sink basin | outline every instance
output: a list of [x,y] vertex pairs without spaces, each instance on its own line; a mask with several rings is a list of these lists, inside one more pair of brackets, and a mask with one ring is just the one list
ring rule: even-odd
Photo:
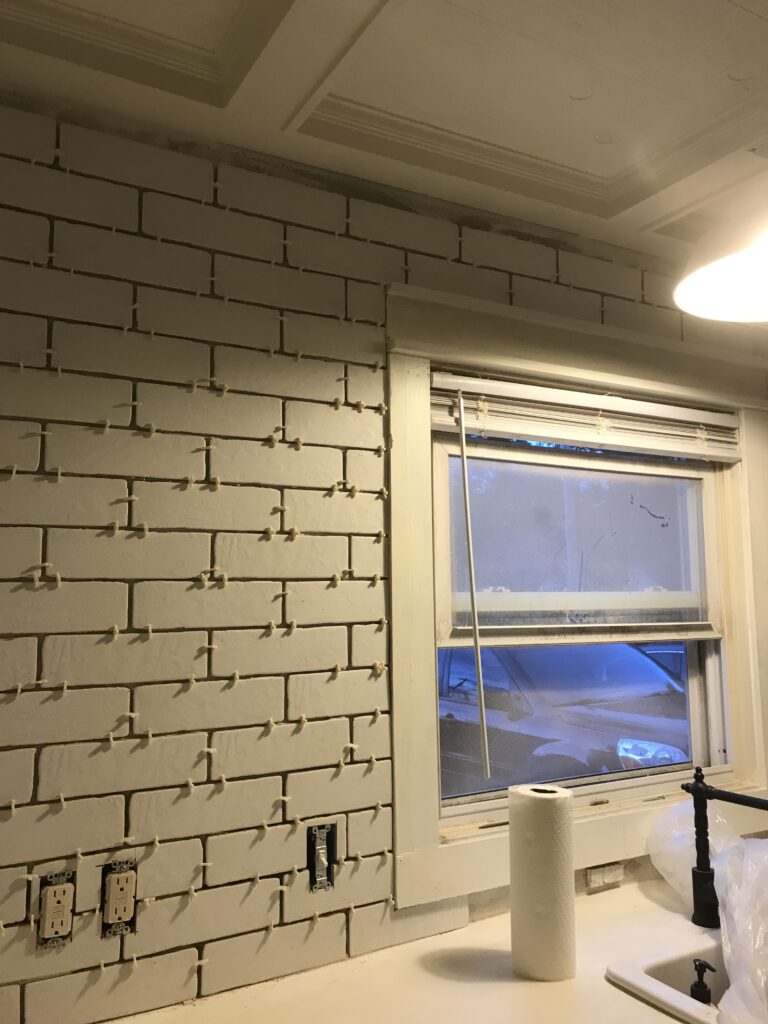
[[[724,966],[721,945],[713,941],[685,953],[663,958],[655,957],[640,961],[628,961],[610,966],[606,972],[606,979],[625,991],[675,1018],[688,1024],[715,1024],[718,1017],[717,1005],[728,987],[729,982]],[[716,973],[707,973],[706,979],[712,990],[713,1003],[709,1005],[701,1004],[689,996],[690,986],[696,976],[693,967],[693,959],[697,957],[706,960],[716,968]]]

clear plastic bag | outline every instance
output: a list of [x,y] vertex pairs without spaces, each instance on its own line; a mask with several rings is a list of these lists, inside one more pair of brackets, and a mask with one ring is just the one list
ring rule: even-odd
[[[681,900],[681,912],[693,913],[691,869],[695,866],[695,839],[693,801],[684,801],[671,808],[657,819],[649,835],[648,848],[651,860],[655,868],[677,893]],[[737,834],[730,828],[725,817],[710,803],[708,807],[711,851],[712,857],[729,849],[741,841]]]

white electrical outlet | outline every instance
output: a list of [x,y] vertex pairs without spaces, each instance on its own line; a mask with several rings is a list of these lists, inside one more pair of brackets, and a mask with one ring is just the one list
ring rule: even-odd
[[65,938],[71,934],[72,928],[72,920],[75,888],[73,882],[60,882],[47,885],[41,890],[40,905],[39,940],[45,941]]
[[106,875],[104,889],[103,921],[105,925],[111,925],[129,922],[133,919],[135,912],[135,902],[137,882],[137,876],[134,868],[129,870],[113,871]]

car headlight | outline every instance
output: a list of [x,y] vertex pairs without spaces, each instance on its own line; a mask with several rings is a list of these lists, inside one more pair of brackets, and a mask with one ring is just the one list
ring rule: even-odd
[[623,738],[618,741],[616,749],[624,769],[632,769],[663,766],[684,763],[689,760],[689,755],[678,747],[646,740]]

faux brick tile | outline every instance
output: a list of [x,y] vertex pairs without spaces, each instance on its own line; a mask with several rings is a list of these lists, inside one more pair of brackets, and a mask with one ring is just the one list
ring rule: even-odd
[[340,365],[312,359],[301,359],[277,353],[273,355],[231,347],[219,347],[215,354],[216,376],[239,391],[246,391],[282,397],[294,397],[328,401],[344,397],[343,378],[344,370]]
[[143,1012],[193,999],[197,994],[196,950],[188,949],[158,957],[142,959],[135,969],[132,964],[123,963],[88,972],[43,980],[28,986],[26,990],[26,1024],[50,1024],[51,1006],[57,1007],[57,1024],[99,1024],[114,1017]]
[[162,527],[210,530],[263,530],[269,525],[277,525],[274,509],[280,502],[278,492],[264,488],[231,486],[223,485],[217,490],[207,485],[182,486],[156,482],[136,482],[133,493],[139,498],[133,512],[137,522],[146,521],[150,527]]
[[491,267],[539,278],[549,279],[554,277],[556,270],[556,250],[548,246],[497,233],[462,228],[462,260],[467,263],[487,267]]
[[217,777],[223,775],[229,778],[267,774],[336,763],[344,756],[344,747],[349,741],[349,726],[346,718],[329,721],[307,723],[302,728],[292,723],[267,728],[262,726],[250,729],[230,730],[214,734],[212,744],[216,751],[212,756],[212,776]]
[[7,1024],[21,1024],[21,990],[19,986],[7,986],[0,989],[0,1019]]
[[357,450],[349,450],[346,455],[347,477],[350,484],[355,484],[359,489],[377,491],[384,487],[386,463],[385,457],[372,452]]
[[459,232],[457,226],[443,220],[360,200],[352,199],[350,203],[350,230],[352,234],[368,239],[389,243],[403,248],[441,256],[452,259],[459,256]]
[[133,622],[140,627],[148,623],[159,629],[173,628],[240,627],[263,625],[272,619],[279,618],[281,606],[277,597],[281,585],[271,582],[229,582],[226,586],[214,582],[203,586],[196,582],[142,582],[134,586]]
[[127,283],[71,274],[63,270],[33,267],[23,264],[0,261],[0,305],[6,309],[71,319],[78,319],[120,326],[131,322],[132,288]]
[[165,334],[211,341],[250,348],[267,349],[279,346],[279,322],[275,311],[217,298],[200,297],[157,289],[139,287],[137,318],[139,329]]
[[287,235],[289,263],[296,268],[316,270],[336,275],[384,283],[404,281],[404,254],[391,247],[367,243],[318,231],[289,227]]
[[[203,856],[202,844],[199,838],[139,847],[121,846],[119,850],[83,857],[66,866],[76,869],[77,875],[76,908],[78,912],[99,909],[102,897],[102,868],[108,862],[130,859],[135,860],[137,867],[137,899],[178,894],[188,891],[190,885],[199,885],[204,871],[202,866]],[[64,862],[54,862],[54,870],[64,869]],[[38,865],[35,870],[39,873],[44,873]]]
[[386,610],[385,589],[382,583],[374,587],[366,581],[356,581],[342,580],[337,586],[324,582],[295,582],[288,585],[287,618],[303,625],[378,620],[384,616]]
[[61,632],[95,629],[107,630],[114,624],[125,628],[127,613],[127,587],[122,583],[79,582],[65,584],[57,589],[52,583],[43,585],[7,583],[0,584],[0,620],[6,633]]
[[599,323],[601,319],[601,296],[594,293],[571,288],[564,285],[553,284],[516,276],[513,280],[514,305],[567,317],[574,317]]
[[140,907],[137,919],[137,932],[124,938],[125,956],[142,955],[177,946],[181,934],[185,943],[197,943],[222,936],[251,931],[266,925],[277,915],[277,880],[266,879],[255,885],[250,883],[200,890],[194,898],[187,895],[165,898]]
[[383,529],[385,503],[376,495],[361,493],[352,498],[349,493],[340,491],[334,494],[324,492],[295,490],[286,494],[285,528],[298,527],[302,532],[313,531],[327,533],[376,533]]
[[22,373],[15,369],[0,366],[0,392],[3,396],[3,414],[14,416],[28,416],[44,419],[96,423],[107,418],[116,425],[128,424],[130,420],[131,387],[129,382],[103,379],[96,380],[69,374],[60,376],[44,370],[26,370]]
[[204,948],[203,957],[206,961],[203,971],[202,994],[206,995],[325,965],[346,959],[346,919],[344,914],[326,916],[316,922],[310,921],[276,928],[273,932],[262,931],[207,944]]
[[210,541],[206,535],[191,533],[149,533],[145,538],[140,531],[118,532],[114,537],[107,531],[49,529],[47,553],[53,571],[58,571],[65,579],[167,579],[190,579],[208,567],[210,558]]
[[0,208],[0,255],[16,259],[38,262],[46,262],[49,249],[49,224],[46,218]]
[[413,285],[445,292],[464,295],[505,304],[509,304],[509,279],[508,274],[493,270],[478,269],[468,266],[426,256],[410,254],[408,261],[408,282]]
[[223,787],[218,783],[196,786],[191,792],[185,787],[132,794],[130,801],[130,830],[135,842],[151,841],[158,835],[162,840],[210,834],[253,827],[265,820],[269,822],[281,820],[282,812],[280,801],[282,784],[279,777],[252,780],[234,781]]
[[348,907],[385,899],[392,892],[392,863],[380,857],[372,857],[353,864],[346,863],[341,871],[337,871],[332,889],[315,893],[309,891],[309,872],[301,872],[289,883],[288,890],[284,895],[284,921],[290,922],[308,918],[315,913],[326,913]]
[[[304,865],[307,859],[307,823],[277,825],[266,828],[244,830],[211,837],[207,845],[207,855],[210,865],[206,870],[206,885],[215,885],[252,878],[259,874],[263,876],[289,871],[296,865]],[[337,824],[337,853],[342,857],[346,849],[346,820],[343,816],[319,819],[314,823],[331,822]]]
[[330,577],[335,574],[340,574],[347,564],[347,539],[342,537],[321,537],[298,535],[292,540],[289,536],[277,535],[270,539],[260,534],[236,534],[218,533],[215,540],[215,563],[232,577],[278,579]]
[[9,467],[15,465],[18,470],[37,470],[40,454],[40,428],[38,424],[24,421],[0,421],[0,467]]
[[643,271],[643,291],[645,300],[656,305],[676,308],[673,297],[673,293],[677,283],[675,278],[653,272]]
[[191,684],[184,682],[177,685],[162,684],[138,687],[135,692],[134,708],[138,715],[138,730],[150,729],[155,733],[248,726],[266,722],[270,718],[278,720],[283,717],[284,687],[283,679],[275,676],[255,679],[241,679],[234,683],[230,681],[198,682]]
[[373,807],[378,802],[385,804],[391,802],[391,767],[389,761],[381,761],[372,766],[365,764],[346,765],[340,772],[335,768],[324,768],[319,770],[294,773],[288,776],[287,793],[291,798],[290,813],[305,817]]
[[[0,578],[12,578],[21,576],[30,572],[33,566],[39,565],[42,557],[42,531],[38,529],[22,527],[0,527]],[[0,681],[0,689],[4,688]]]
[[263,214],[269,217],[322,228],[334,231],[343,231],[346,223],[346,199],[342,195],[283,180],[266,175],[226,165],[220,165],[218,176],[218,200],[221,205]]
[[405,943],[465,927],[469,922],[466,900],[458,899],[397,910],[386,903],[377,903],[359,909],[350,920],[350,955],[358,956],[391,946]]
[[368,669],[339,672],[338,674],[330,672],[294,675],[288,680],[288,718],[297,719],[302,715],[312,718],[324,718],[336,715],[347,715],[388,708],[388,681],[386,673],[376,676]]
[[[63,739],[74,740],[104,738],[111,730],[118,736],[128,732],[129,690],[120,688],[111,688],[98,694],[77,690],[63,694],[59,691],[42,691],[26,692],[17,696],[10,694],[0,695],[0,747],[15,745],[51,743]],[[52,795],[58,795],[59,790],[55,790]]]
[[373,625],[353,625],[352,630],[352,665],[371,665],[375,662],[388,662],[388,630],[379,624]]
[[283,226],[274,222],[161,194],[147,193],[143,196],[142,213],[142,228],[145,233],[161,238],[191,243],[209,249],[268,260],[281,260],[283,253]]
[[0,110],[0,151],[30,160],[47,163],[53,162],[56,141],[56,125],[53,119],[38,114],[3,106]]
[[299,270],[222,255],[216,255],[215,260],[216,292],[223,296],[288,309],[342,316],[345,311],[345,297],[344,282],[338,278],[311,272],[303,273]]
[[103,962],[107,964],[118,959],[120,951],[120,941],[118,937],[102,939],[100,924],[95,915],[74,918],[72,940],[52,950],[44,950],[37,946],[37,930],[26,924],[6,929],[4,935],[0,935],[0,984],[17,981],[28,981],[54,974],[64,974]]
[[359,320],[375,324],[383,324],[386,317],[386,292],[384,286],[349,280],[347,284],[347,316],[354,321]]
[[[5,925],[20,922],[26,917],[27,893],[27,882],[19,868],[0,870],[0,919]],[[0,1007],[2,1007],[2,1001],[0,997]],[[0,753],[0,759],[4,756]],[[6,1019],[0,1016],[0,1020]]]
[[377,575],[384,576],[388,574],[387,545],[383,542],[374,537],[352,537],[351,562],[352,568],[357,576],[370,577]]
[[0,361],[15,363],[21,362],[26,366],[44,366],[46,359],[45,349],[47,344],[47,323],[43,318],[9,313],[0,313]]
[[376,406],[385,401],[384,384],[384,373],[378,369],[359,366],[349,366],[347,370],[348,377],[347,386],[347,401],[354,403],[360,401],[369,406]]
[[206,160],[77,126],[65,124],[61,126],[60,147],[61,166],[90,175],[126,182],[158,191],[208,200],[213,194],[213,166]]
[[300,352],[304,354],[364,363],[384,362],[386,354],[385,332],[378,327],[322,317],[290,315],[285,322],[285,350],[291,353]]
[[239,437],[264,438],[272,433],[281,420],[281,407],[278,399],[235,394],[199,389],[193,392],[189,389],[150,384],[139,384],[138,391],[142,421],[154,423],[157,428],[164,430]]
[[[17,804],[24,803],[31,799],[34,779],[34,750],[30,749],[0,751],[0,806],[10,806],[10,801],[14,800]],[[22,736],[17,740],[14,735],[11,739],[14,745],[25,742]],[[6,921],[10,920],[7,915],[0,912],[0,920]],[[0,695],[0,708],[4,708],[5,700]],[[0,731],[5,733],[5,727],[1,726]]]
[[202,477],[205,471],[204,439],[200,437],[150,433],[145,430],[71,426],[57,424],[50,427],[51,434],[46,445],[46,468],[49,472],[59,466],[66,472],[88,475],[133,476],[183,479],[187,476]]
[[559,258],[559,278],[562,283],[569,284],[610,294],[620,295],[640,300],[642,292],[641,271],[635,268],[579,254],[561,251]]
[[17,808],[13,815],[0,809],[0,829],[2,829],[3,841],[0,845],[0,865],[27,863],[38,858],[68,855],[78,848],[85,850],[103,848],[118,844],[124,835],[123,798],[118,795],[93,799],[69,801],[62,807],[60,802]]
[[372,756],[376,758],[387,758],[391,756],[390,723],[388,715],[366,715],[353,719],[353,742],[357,744],[357,748],[354,752],[354,758],[361,761],[367,760]]
[[19,684],[25,685],[31,683],[36,678],[36,662],[37,640],[31,636],[11,639],[0,638],[0,691],[16,690]]
[[604,300],[604,323],[656,336],[667,336],[679,341],[682,337],[682,314],[678,311],[607,296]]
[[107,182],[91,180],[54,169],[20,163],[13,160],[0,159],[0,193],[7,204],[45,214],[130,230],[138,227],[138,195],[136,190]]
[[[182,382],[208,376],[210,361],[208,345],[169,337],[156,337],[134,331],[127,332],[78,324],[54,323],[53,342],[56,361],[65,368],[161,381]],[[139,421],[144,422],[147,418],[139,409]]]
[[384,807],[379,810],[375,809],[356,812],[348,815],[349,852],[351,857],[357,854],[371,855],[392,849],[393,842],[392,823],[392,812],[390,807]]
[[124,481],[107,479],[86,481],[76,477],[62,477],[59,482],[55,474],[43,476],[0,476],[0,502],[4,522],[8,524],[29,525],[41,524],[83,526],[105,526],[112,521],[125,524],[127,511],[125,500],[128,491]]
[[286,403],[286,423],[285,438],[290,441],[301,438],[304,443],[336,445],[346,445],[359,448],[375,448],[383,443],[383,417],[377,412],[365,409],[361,412],[349,406],[343,406],[337,409],[330,405],[296,401]]
[[191,674],[205,674],[207,633],[202,632],[153,633],[151,639],[145,634],[50,636],[43,641],[43,675],[49,685],[55,686],[65,679],[76,686],[107,685],[114,683],[175,681],[187,679]]
[[278,486],[321,487],[328,489],[343,478],[342,454],[338,450],[304,446],[300,450],[291,445],[280,443],[273,447],[261,441],[218,440],[211,456],[211,473],[223,481],[266,484]]
[[292,632],[277,630],[271,634],[262,630],[235,630],[214,633],[213,671],[215,675],[230,675],[237,670],[242,675],[250,673],[281,673],[311,670],[330,669],[336,664],[345,665],[347,656],[347,631],[345,627],[327,627],[323,628],[296,629]]

